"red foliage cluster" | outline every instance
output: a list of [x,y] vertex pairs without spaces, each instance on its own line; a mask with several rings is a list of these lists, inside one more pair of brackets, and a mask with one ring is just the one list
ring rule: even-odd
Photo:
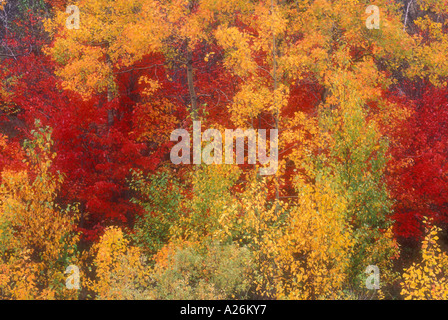
[[396,129],[395,142],[391,151],[393,158],[393,167],[397,169],[391,174],[390,189],[395,200],[395,232],[398,237],[419,239],[422,235],[423,229],[422,221],[424,216],[431,218],[438,224],[446,224],[448,220],[448,126],[448,90],[444,89],[436,89],[427,85],[421,97],[412,104],[412,115],[401,127]]

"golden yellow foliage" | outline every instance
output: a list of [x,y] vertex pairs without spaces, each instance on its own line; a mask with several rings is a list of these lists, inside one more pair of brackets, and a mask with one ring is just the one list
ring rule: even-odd
[[88,287],[96,293],[96,299],[104,300],[115,299],[121,300],[126,299],[142,299],[146,297],[145,292],[148,281],[148,276],[145,264],[145,259],[138,248],[131,246],[120,228],[116,227],[108,227],[98,243],[93,246],[91,250],[94,255],[94,265],[96,268],[96,275],[95,280],[89,282]]
[[420,263],[414,263],[408,268],[404,270],[403,276],[401,295],[407,300],[413,299],[416,300],[444,300],[448,299],[448,283],[447,279],[448,271],[448,255],[440,250],[440,246],[437,242],[439,239],[438,235],[442,229],[436,226],[431,226],[427,232],[425,238],[422,242],[422,259]]
[[126,67],[139,60],[146,54],[159,50],[162,44],[161,40],[168,32],[168,25],[161,23],[162,14],[156,0],[147,1],[143,3],[139,1],[82,0],[72,3],[80,8],[80,28],[76,30],[64,27],[68,16],[64,11],[57,11],[54,19],[48,19],[45,23],[46,30],[51,34],[57,33],[58,37],[55,45],[45,50],[59,63],[64,66],[56,73],[64,80],[63,87],[81,93],[86,100],[94,93],[101,92],[116,93],[114,70]]
[[47,299],[62,298],[67,299],[76,297],[77,292],[65,289],[65,268],[76,256],[76,245],[78,237],[74,230],[77,208],[71,206],[64,211],[55,204],[58,189],[62,181],[62,177],[55,176],[50,171],[50,166],[55,155],[50,152],[51,143],[50,134],[41,127],[39,131],[34,131],[35,139],[29,142],[26,149],[30,160],[29,164],[32,171],[37,174],[34,179],[30,177],[30,173],[26,171],[15,172],[7,170],[2,172],[2,184],[0,188],[0,251],[2,255],[0,262],[0,293],[3,299]]
[[346,202],[332,190],[330,186],[320,182],[317,186],[303,185],[300,190],[297,206],[292,209],[286,220],[286,227],[282,236],[275,244],[275,250],[277,254],[275,258],[276,264],[281,271],[275,278],[275,286],[277,290],[277,298],[285,299],[334,299],[338,297],[347,279],[346,269],[348,268],[354,243],[351,228],[344,216],[346,208]]
[[246,190],[238,201],[224,211],[220,219],[224,234],[239,242],[248,246],[256,255],[254,261],[256,272],[254,280],[257,286],[257,292],[263,296],[280,299],[302,299],[337,298],[346,278],[346,269],[349,264],[353,243],[350,226],[344,220],[345,201],[337,196],[328,185],[320,184],[315,187],[305,183],[301,186],[297,203],[292,205],[282,202],[274,203],[270,206],[264,191],[265,183],[252,180]]

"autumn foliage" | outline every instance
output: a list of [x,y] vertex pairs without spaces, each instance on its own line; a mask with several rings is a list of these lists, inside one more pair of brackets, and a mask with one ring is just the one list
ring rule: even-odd
[[[0,299],[447,299],[448,163],[448,61],[448,7],[445,0],[394,1],[357,1],[137,0],[5,0],[0,3]],[[192,132],[194,121],[201,121],[202,129],[278,130],[278,170],[272,175],[259,175],[263,162],[234,164],[222,164],[173,164],[169,151],[178,142],[170,138],[175,128]],[[368,265],[380,269],[380,287],[372,290],[366,286]],[[369,4],[379,7],[379,27],[366,25]],[[67,281],[69,265],[79,268],[79,288],[72,289]],[[65,11],[70,4],[79,8],[79,29],[68,23],[75,13]]]

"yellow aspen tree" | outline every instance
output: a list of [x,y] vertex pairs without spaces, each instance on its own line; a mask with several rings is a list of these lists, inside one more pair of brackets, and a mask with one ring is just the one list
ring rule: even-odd
[[422,242],[421,253],[422,260],[418,263],[414,263],[408,268],[404,269],[401,285],[401,295],[407,300],[446,300],[448,296],[447,274],[448,270],[448,256],[446,252],[442,252],[441,248],[438,242],[441,230],[439,227],[432,225],[426,219],[426,235]]
[[112,226],[106,229],[99,242],[92,247],[90,253],[94,256],[93,261],[96,275],[94,279],[88,281],[88,286],[95,294],[95,299],[102,300],[138,300],[147,298],[148,275],[145,263],[145,258],[137,247],[131,246],[120,228]]
[[51,150],[51,130],[39,126],[32,132],[34,139],[25,142],[25,150],[27,154],[27,161],[30,171],[21,171],[17,172],[9,170],[2,172],[2,184],[0,188],[0,248],[1,252],[0,267],[1,271],[0,292],[4,299],[65,299],[76,298],[78,290],[68,290],[65,285],[66,276],[64,274],[68,265],[77,263],[77,249],[78,235],[75,229],[75,225],[77,217],[77,206],[69,206],[65,209],[60,208],[56,203],[57,192],[62,182],[62,176],[53,174],[50,169],[55,155]]
[[278,254],[275,258],[276,264],[279,271],[276,280],[277,298],[284,299],[335,299],[342,298],[344,286],[347,280],[347,272],[352,254],[354,242],[351,227],[345,219],[344,214],[347,209],[345,199],[336,194],[331,185],[321,178],[315,186],[307,184],[295,186],[300,190],[298,203],[292,209],[286,220],[286,226],[282,236],[276,244],[276,250]]
[[[48,52],[60,66],[57,74],[64,80],[62,87],[78,92],[87,99],[93,94],[105,92],[111,97],[117,96],[114,71],[128,67],[148,53],[157,52],[161,46],[161,39],[166,35],[168,26],[161,23],[160,19],[162,15],[157,1],[145,1],[144,3],[136,1],[84,0],[73,3],[79,10],[80,16],[80,29],[66,29],[66,20],[68,16],[64,11],[56,11],[54,19],[46,21],[46,29],[56,38],[51,47],[46,48]],[[143,45],[146,49],[142,50]]]
[[327,132],[326,144],[328,151],[318,159],[320,170],[332,184],[334,191],[346,199],[347,205],[344,215],[353,228],[354,250],[349,269],[349,281],[354,291],[358,290],[358,286],[365,287],[363,272],[368,265],[377,265],[382,271],[383,285],[393,280],[391,258],[398,256],[395,250],[397,246],[392,237],[390,230],[391,202],[384,182],[384,170],[387,163],[387,141],[381,134],[374,120],[368,120],[365,112],[362,107],[370,97],[363,95],[364,87],[357,87],[363,79],[356,73],[348,73],[339,72],[333,81],[333,85],[330,90],[330,95],[322,109],[320,117],[320,128]]
[[270,201],[267,188],[267,183],[265,179],[258,180],[256,173],[252,173],[248,178],[247,184],[241,193],[230,204],[226,205],[219,218],[220,228],[216,234],[218,238],[225,242],[234,242],[250,249],[254,256],[252,262],[253,273],[252,278],[253,285],[252,292],[253,296],[275,298],[278,291],[278,277],[282,275],[283,269],[279,268],[276,262],[279,252],[278,244],[284,232],[285,226],[285,218],[291,210],[286,203],[280,202],[278,203]]

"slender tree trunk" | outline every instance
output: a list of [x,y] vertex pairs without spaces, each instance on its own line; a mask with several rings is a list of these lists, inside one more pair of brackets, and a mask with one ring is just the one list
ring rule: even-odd
[[[191,108],[191,113],[192,121],[198,121],[199,119],[198,114],[197,97],[195,88],[194,83],[193,60],[193,54],[191,48],[189,47],[189,43],[187,40],[186,45],[186,58],[187,80],[187,84],[189,92]],[[196,194],[197,188],[193,182],[192,188],[193,194]],[[193,164],[193,172],[197,171],[197,164]],[[200,148],[202,148],[201,143],[200,144]],[[192,153],[195,153],[194,149]],[[194,154],[193,156],[193,162],[194,160]]]
[[192,51],[189,47],[187,41],[187,60],[186,64],[187,70],[187,82],[189,91],[191,107],[192,109],[192,120],[194,121],[198,120],[198,116],[197,97],[194,85],[193,63]]
[[[274,127],[277,131],[279,128],[279,113],[278,106],[276,102],[276,91],[278,86],[277,73],[276,49],[276,43],[275,30],[272,30],[273,34],[272,54],[273,56],[273,101],[275,113],[274,114]],[[278,174],[276,171],[275,176],[275,198],[277,202],[279,199],[279,183]],[[274,12],[274,0],[271,0],[271,14],[275,13]],[[276,212],[278,207],[278,206],[278,202],[276,206]]]
[[[107,136],[109,136],[110,132],[111,129],[114,124],[114,116],[115,118],[114,110],[108,108],[107,113]],[[107,103],[110,103],[113,99],[114,98],[112,84],[113,83],[109,83],[107,89]],[[108,67],[112,70],[113,68],[111,60],[109,56],[107,54],[106,59]]]

